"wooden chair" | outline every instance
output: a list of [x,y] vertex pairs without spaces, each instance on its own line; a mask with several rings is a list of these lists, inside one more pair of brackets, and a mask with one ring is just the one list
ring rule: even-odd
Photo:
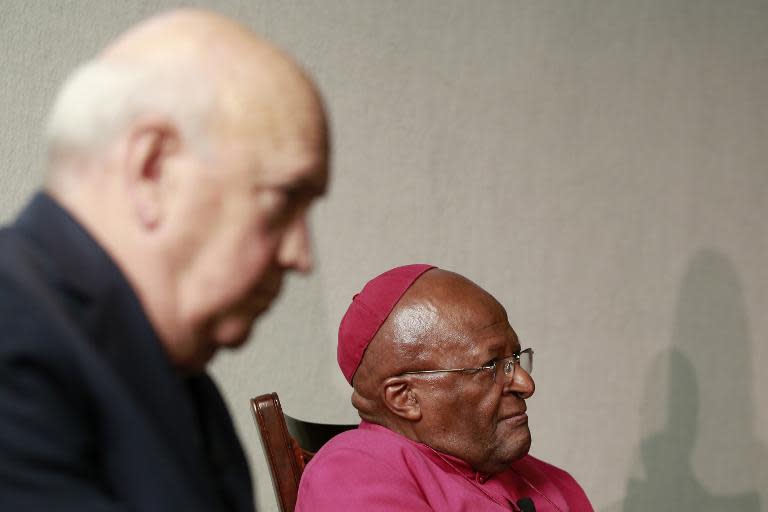
[[294,512],[300,479],[305,466],[324,443],[337,434],[357,427],[357,425],[338,425],[307,422],[284,415],[277,393],[269,393],[251,399],[251,406],[269,468],[276,497],[280,512]]

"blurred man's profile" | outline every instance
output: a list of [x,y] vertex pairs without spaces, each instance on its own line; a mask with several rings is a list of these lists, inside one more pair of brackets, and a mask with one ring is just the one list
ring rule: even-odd
[[254,509],[250,473],[224,402],[204,368],[219,348],[240,346],[248,339],[253,322],[276,298],[286,271],[308,272],[312,266],[307,216],[312,201],[325,192],[328,176],[328,136],[322,99],[309,78],[289,56],[238,23],[210,12],[185,8],[158,15],[128,30],[90,61],[73,72],[60,91],[47,125],[48,163],[46,187],[32,199],[13,224],[0,231],[0,506],[3,510],[140,511],[243,511]]
[[427,265],[409,265],[392,269],[369,281],[349,306],[339,328],[338,363],[346,379],[353,387],[352,402],[362,420],[360,427],[335,437],[314,456],[302,476],[296,511],[327,512],[338,510],[397,511],[489,511],[590,512],[593,508],[581,487],[568,473],[528,454],[531,438],[525,400],[534,395],[532,348],[523,349],[501,303],[466,277]]

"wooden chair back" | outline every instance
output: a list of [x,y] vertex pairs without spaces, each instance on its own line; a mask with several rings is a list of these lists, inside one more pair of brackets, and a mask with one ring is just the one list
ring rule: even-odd
[[356,425],[337,425],[308,422],[284,415],[277,393],[269,393],[251,399],[251,406],[269,468],[274,489],[280,512],[294,512],[300,480],[305,466],[324,443],[337,434],[356,427]]

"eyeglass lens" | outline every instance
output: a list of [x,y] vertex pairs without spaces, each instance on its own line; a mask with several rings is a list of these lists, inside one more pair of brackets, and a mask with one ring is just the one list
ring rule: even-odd
[[501,383],[507,378],[514,378],[515,367],[519,364],[527,373],[532,373],[532,363],[533,355],[532,351],[528,350],[520,353],[519,356],[513,356],[502,361],[497,364],[495,375],[496,381]]

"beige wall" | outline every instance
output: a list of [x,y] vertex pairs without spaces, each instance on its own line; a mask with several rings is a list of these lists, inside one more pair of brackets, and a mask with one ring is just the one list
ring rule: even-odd
[[[335,161],[331,196],[315,210],[317,270],[311,277],[291,279],[277,307],[258,324],[252,343],[239,353],[220,356],[213,368],[234,413],[255,470],[261,510],[275,510],[274,500],[246,400],[257,393],[278,390],[288,413],[313,420],[353,420],[348,388],[335,367],[335,332],[347,302],[367,278],[397,264],[426,261],[463,273],[485,286],[504,303],[524,343],[537,348],[537,394],[530,402],[535,454],[570,470],[584,486],[599,511],[718,510],[768,510],[768,221],[768,3],[756,0],[548,1],[345,1],[303,2],[234,0],[201,3],[235,16],[291,51],[311,69],[323,88],[333,117]],[[38,1],[4,0],[0,6],[0,155],[0,217],[10,219],[41,180],[40,124],[56,88],[67,72],[129,24],[173,2]]]

